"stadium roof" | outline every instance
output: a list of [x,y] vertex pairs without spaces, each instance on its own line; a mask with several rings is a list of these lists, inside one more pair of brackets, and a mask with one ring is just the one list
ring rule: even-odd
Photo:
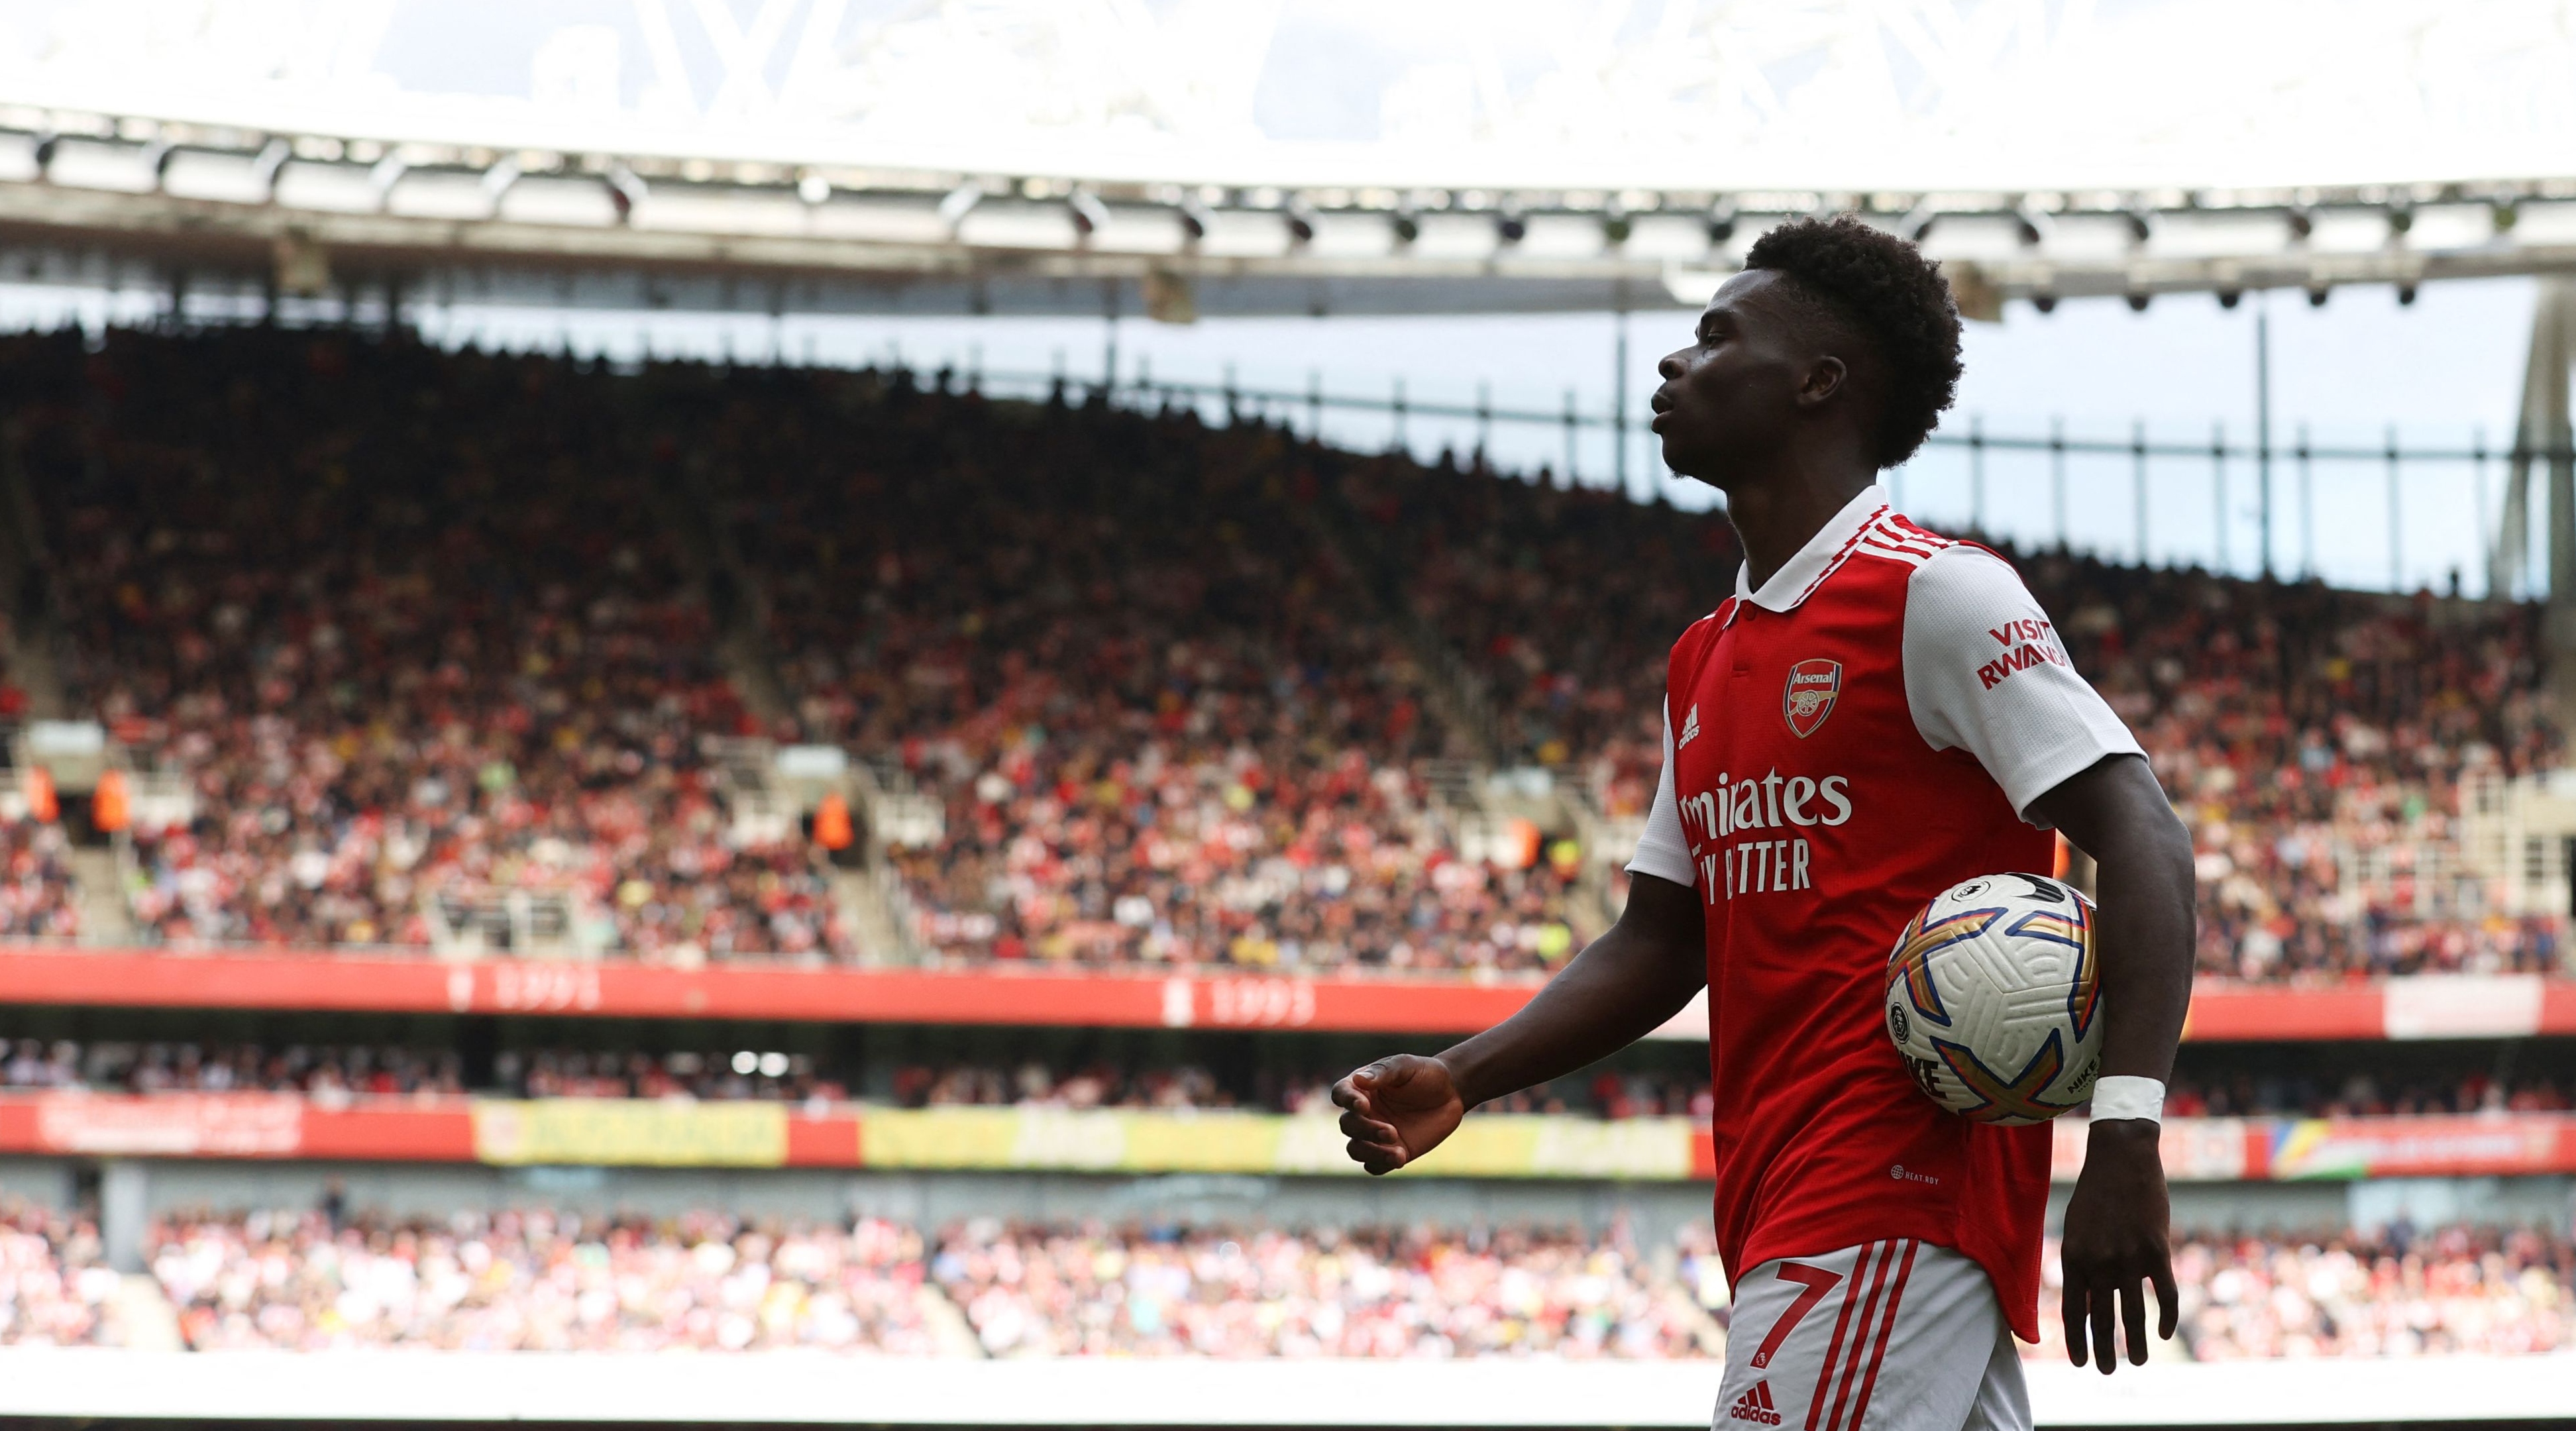
[[1162,312],[1510,309],[1695,302],[1771,217],[1848,206],[1905,229],[1966,270],[1979,298],[2371,283],[2576,266],[2576,6],[2538,1],[2343,0],[2332,5],[2136,0],[1559,4],[1503,0],[1365,6],[1349,0],[685,0],[531,8],[481,0],[27,0],[0,21],[0,219],[18,246],[50,250],[38,276],[191,267],[212,282],[285,251],[314,260],[281,272],[431,275],[470,263],[490,296],[547,301],[959,311],[1083,311],[1140,300]]

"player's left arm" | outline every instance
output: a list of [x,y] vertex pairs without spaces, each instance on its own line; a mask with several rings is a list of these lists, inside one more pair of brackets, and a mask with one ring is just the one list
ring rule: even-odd
[[2029,824],[2055,828],[2097,862],[2096,943],[2104,1034],[2101,1076],[2135,1081],[2096,1093],[2086,1161],[2064,1219],[2061,1245],[2067,1344],[2078,1365],[2092,1358],[2107,1374],[2116,1364],[2115,1312],[2126,1325],[2130,1359],[2142,1363],[2148,1346],[2141,1283],[2157,1286],[2161,1336],[2171,1337],[2177,1316],[2169,1257],[2169,1205],[2159,1153],[2160,1085],[2169,1077],[2190,994],[2195,890],[2192,845],[2131,732],[2075,668],[2053,624],[2009,565],[1980,549],[1954,545],[1936,552],[1911,578],[1905,621],[1904,668],[1909,704],[1929,745],[1972,752]]
[[[2097,863],[2095,945],[2105,1023],[2101,1076],[2169,1080],[2191,993],[2195,879],[2192,843],[2143,757],[2110,755],[2031,802],[2031,819],[2054,826]],[[2146,1362],[2148,1345],[2141,1283],[2154,1285],[2159,1308],[2157,1336],[2170,1340],[2177,1326],[2177,1300],[2169,1247],[2170,1211],[2157,1120],[2097,1117],[2090,1125],[2085,1163],[2066,1209],[2061,1237],[2062,1311],[2069,1354],[2079,1366],[2091,1358],[2106,1375],[2115,1367],[2114,1310],[2125,1327],[2128,1358],[2134,1365]]]

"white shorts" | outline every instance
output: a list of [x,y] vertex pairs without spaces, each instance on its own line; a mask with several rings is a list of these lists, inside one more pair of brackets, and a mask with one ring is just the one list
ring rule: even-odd
[[1959,1252],[1908,1238],[1850,1248],[1821,1256],[1774,1260],[1754,1268],[1736,1283],[1715,1431],[2029,1431],[2033,1423],[2016,1344],[1984,1269]]

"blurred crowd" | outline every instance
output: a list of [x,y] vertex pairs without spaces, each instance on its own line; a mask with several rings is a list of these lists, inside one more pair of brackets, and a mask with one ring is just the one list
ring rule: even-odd
[[[1265,1112],[1316,1113],[1331,1111],[1330,1086],[1350,1069],[1286,1071],[1266,1067],[1231,1083],[1201,1065],[1131,1067],[1100,1060],[1063,1069],[1035,1059],[1009,1067],[972,1063],[906,1065],[895,1072],[893,1101],[907,1107],[996,1105],[1149,1109],[1246,1109]],[[1573,1076],[1521,1090],[1480,1106],[1485,1112],[1577,1114],[1612,1118],[1686,1116],[1706,1121],[1714,1104],[1705,1077],[1603,1070],[1587,1076]]]
[[104,1250],[94,1222],[13,1201],[0,1206],[0,1344],[79,1345],[110,1340],[109,1307],[119,1287],[119,1276],[104,1264]]
[[460,1056],[452,1050],[433,1051],[394,1046],[286,1046],[273,1049],[251,1044],[211,1046],[190,1042],[79,1041],[0,1038],[0,1086],[16,1089],[83,1089],[137,1093],[262,1091],[301,1092],[325,1099],[341,1096],[455,1095],[464,1092]]
[[[743,1049],[652,1052],[509,1047],[494,1053],[488,1080],[470,1080],[456,1049],[385,1045],[330,1045],[0,1038],[0,1088],[127,1092],[299,1092],[322,1100],[499,1093],[527,1097],[681,1098],[836,1103],[851,1100],[859,1072],[804,1053]],[[1096,1059],[1060,1065],[1029,1058],[1008,1066],[962,1061],[899,1064],[890,1072],[890,1102],[901,1107],[986,1106],[1317,1112],[1327,1109],[1330,1083],[1348,1070],[1259,1068],[1230,1080],[1199,1064]],[[1704,1077],[1604,1070],[1515,1093],[1484,1107],[1494,1112],[1586,1114],[1605,1117],[1708,1116],[1710,1100]]]
[[2485,886],[2460,869],[2461,818],[2474,784],[2556,766],[2564,740],[2541,710],[2538,609],[2217,579],[2201,572],[2112,566],[2095,560],[2044,555],[2021,563],[2078,665],[2133,727],[2195,836],[2201,888],[2198,963],[2202,972],[2253,980],[2314,980],[2385,974],[2558,971],[2566,966],[2563,919],[2506,918],[2489,911]]
[[[530,1208],[398,1218],[320,1210],[164,1217],[147,1236],[148,1267],[190,1349],[402,1346],[484,1350],[760,1350],[800,1347],[897,1355],[1317,1357],[1565,1356],[1664,1359],[1722,1355],[1730,1290],[1704,1227],[1693,1224],[1668,1243],[1526,1225],[1464,1231],[1395,1226],[1294,1231],[1256,1226],[962,1222],[936,1234],[872,1217],[837,1223],[750,1221],[715,1213],[599,1216]],[[2576,1245],[2564,1231],[2396,1224],[2374,1232],[2176,1237],[2181,1337],[2169,1354],[2197,1360],[2551,1353],[2576,1348]],[[89,1222],[14,1205],[0,1217],[0,1342],[83,1343],[111,1339],[117,1285]],[[2062,1332],[2044,1290],[2043,1340],[2027,1356],[2063,1357]]]
[[1316,513],[1318,451],[1269,426],[1205,427],[1192,415],[1151,416],[1101,406],[1007,404],[861,377],[749,374],[707,394],[702,425],[734,538],[758,577],[803,734],[879,754],[940,803],[943,833],[898,854],[927,942],[947,957],[1319,968],[1541,969],[1576,945],[1571,864],[1467,857],[1432,780],[1431,760],[1469,751],[1434,712],[1437,701],[1381,595]]
[[923,1309],[923,1247],[919,1234],[897,1224],[865,1219],[848,1226],[753,1226],[715,1212],[669,1219],[591,1218],[536,1209],[407,1220],[333,1220],[320,1212],[261,1212],[238,1218],[180,1217],[155,1225],[147,1259],[191,1350],[405,1346],[458,1350],[739,1351],[800,1347],[924,1356],[940,1349]]
[[658,1220],[521,1210],[402,1220],[334,1219],[319,1211],[169,1219],[154,1227],[149,1263],[191,1349],[419,1346],[466,1350],[763,1350],[797,1347],[907,1355],[1461,1356],[1508,1355],[1651,1358],[1718,1355],[1724,1332],[1701,1291],[1724,1292],[1705,1234],[1646,1256],[1620,1238],[1523,1229],[1458,1236],[1424,1229],[1309,1233],[965,1224],[933,1240],[893,1222],[751,1224],[708,1212]]
[[[0,341],[52,556],[43,584],[72,634],[74,694],[145,768],[183,779],[196,814],[176,828],[134,824],[131,912],[153,938],[359,944],[520,939],[534,898],[576,946],[659,960],[855,954],[816,847],[738,804],[709,742],[747,734],[844,746],[894,795],[917,791],[935,818],[892,834],[903,916],[939,960],[1543,972],[1596,932],[1624,877],[1603,865],[1652,797],[1667,645],[1728,591],[1739,556],[1723,518],[1492,473],[1480,463],[1336,452],[1269,424],[1071,400],[1001,402],[909,374],[664,364],[627,376],[585,362],[438,352],[350,335],[237,332],[185,338],[118,332],[96,353],[67,336]],[[2463,807],[2494,781],[2556,766],[2562,739],[2542,715],[2536,608],[2247,581],[2042,553],[2016,557],[2075,660],[2137,729],[2198,843],[2203,973],[2269,981],[2565,968],[2564,919],[2513,917],[2460,863]],[[0,933],[66,934],[77,919],[57,838],[42,823],[1,829]],[[1465,773],[1480,761],[1533,774],[1532,799],[1586,806],[1504,839]]]
[[1741,548],[1723,513],[1640,504],[1615,491],[1560,487],[1544,468],[1533,482],[1499,476],[1476,460],[1463,470],[1453,456],[1426,467],[1398,455],[1343,460],[1334,511],[1356,547],[1371,553],[1400,610],[1418,615],[1464,666],[1490,720],[1496,756],[1505,765],[1561,771],[1612,819],[1641,818],[1651,805],[1662,760],[1661,716],[1668,652],[1683,628],[1731,595]]
[[[2173,1267],[2180,1295],[2179,1339],[2191,1360],[2209,1361],[2298,1357],[2401,1357],[2554,1352],[2576,1348],[2576,1249],[2563,1228],[2553,1232],[2445,1227],[2423,1232],[2398,1223],[2377,1233],[2177,1238]],[[2053,1243],[2045,1257],[2041,1356],[2063,1358],[2062,1327],[2046,1311],[2056,1306],[2057,1259]]]
[[545,360],[455,355],[344,336],[237,332],[210,339],[120,333],[103,353],[83,353],[77,334],[0,343],[22,426],[21,454],[47,523],[51,591],[71,635],[74,698],[100,718],[144,773],[177,777],[195,814],[182,825],[133,820],[132,920],[148,937],[175,941],[415,945],[512,929],[511,901],[544,900],[569,945],[683,962],[750,952],[826,957],[847,944],[806,850],[736,840],[703,743],[745,727],[739,698],[715,667],[705,600],[657,512],[659,472],[608,377]]
[[[395,1045],[204,1043],[181,1040],[77,1040],[0,1037],[0,1088],[129,1092],[300,1092],[319,1099],[456,1096],[471,1092],[530,1097],[683,1098],[833,1104],[856,1100],[909,1108],[978,1106],[1315,1113],[1330,1111],[1329,1086],[1349,1068],[1266,1061],[1246,1067],[1146,1058],[903,1061],[869,1067],[857,1060],[757,1049],[614,1050],[510,1046],[495,1051],[485,1074],[473,1076],[456,1048]],[[2398,1073],[2344,1065],[2257,1072],[2197,1071],[2188,1065],[2171,1079],[2165,1107],[2170,1116],[2359,1117],[2564,1112],[2576,1107],[2568,1080],[2548,1072],[2505,1074],[2468,1066]],[[1696,1071],[1598,1067],[1482,1104],[1483,1112],[1622,1118],[1687,1117],[1705,1124],[1715,1102],[1706,1077]]]
[[68,843],[60,826],[22,818],[0,822],[0,938],[46,940],[70,939],[79,936],[78,909],[68,857]]
[[2482,1113],[2564,1112],[2576,1107],[2567,1079],[2548,1076],[2495,1077],[2483,1072],[2463,1072],[2450,1077],[2381,1075],[2363,1071],[2340,1076],[2322,1071],[2284,1075],[2201,1077],[2180,1071],[2169,1085],[2163,1110],[2170,1116],[2308,1116],[2312,1117],[2446,1115]]
[[965,1315],[983,1349],[992,1356],[1436,1357],[1542,1355],[1659,1359],[1722,1354],[1723,1329],[1697,1295],[1695,1276],[1715,1273],[1712,1251],[1691,1241],[1647,1256],[1621,1238],[1522,1227],[1463,1236],[1418,1228],[1313,1232],[1211,1228],[1159,1236],[1095,1226],[1028,1227],[985,1222],[951,1231],[930,1262],[931,1277]]

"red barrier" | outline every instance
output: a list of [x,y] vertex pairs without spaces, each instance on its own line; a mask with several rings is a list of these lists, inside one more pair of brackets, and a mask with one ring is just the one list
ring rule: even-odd
[[[1202,1028],[1407,1033],[1467,1033],[1488,1027],[1521,1008],[1541,982],[1526,978],[1394,978],[1075,970],[1052,966],[935,970],[732,964],[689,970],[631,964],[498,959],[469,961],[299,951],[200,953],[17,946],[0,949],[0,1004],[744,1019],[928,1024]],[[2431,977],[2308,988],[2201,981],[2185,1036],[2203,1041],[2276,1041],[2576,1034],[2576,982],[2527,976]]]
[[2314,989],[2294,989],[2203,980],[2196,989],[2184,1032],[2187,1039],[2216,1042],[2372,1039],[2384,1037],[2386,996],[2378,985]]

